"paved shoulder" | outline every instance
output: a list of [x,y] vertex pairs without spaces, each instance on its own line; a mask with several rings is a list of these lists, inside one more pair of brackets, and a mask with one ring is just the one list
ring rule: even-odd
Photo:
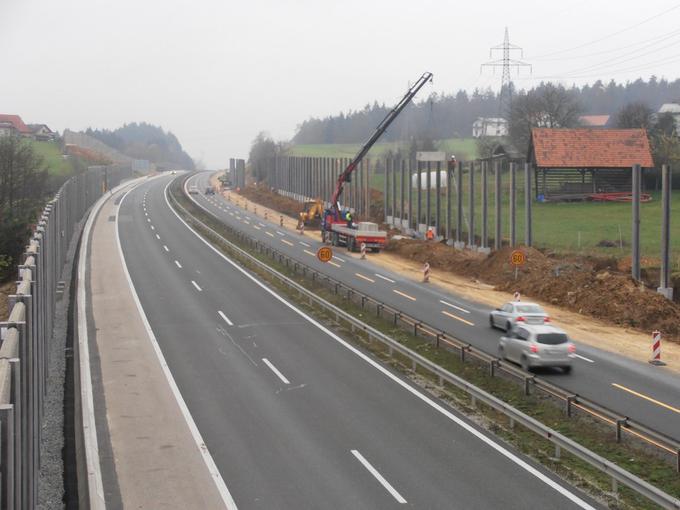
[[119,254],[116,237],[116,224],[114,220],[118,206],[110,199],[102,209],[94,226],[90,257],[90,304],[96,330],[96,344],[100,357],[103,393],[106,404],[106,415],[122,502],[124,508],[224,508],[224,503],[207,467],[165,375],[134,300]]

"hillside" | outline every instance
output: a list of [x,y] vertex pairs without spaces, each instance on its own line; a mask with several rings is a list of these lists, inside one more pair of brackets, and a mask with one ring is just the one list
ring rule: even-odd
[[87,128],[85,134],[98,140],[130,158],[148,160],[160,168],[178,168],[190,170],[194,170],[194,163],[192,159],[183,149],[175,135],[168,131],[166,132],[163,128],[142,122],[143,123],[130,123],[114,130]]

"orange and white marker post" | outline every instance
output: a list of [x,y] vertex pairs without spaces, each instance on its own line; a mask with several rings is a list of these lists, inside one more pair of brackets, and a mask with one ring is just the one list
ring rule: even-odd
[[361,252],[360,258],[363,259],[361,260],[366,259],[366,246],[365,242],[362,242],[360,246],[360,254]]
[[280,215],[280,226],[283,227],[284,222],[283,215]]
[[661,360],[661,332],[655,329],[652,334],[652,357],[649,361],[649,363],[658,366],[663,366],[667,364]]
[[257,215],[257,205],[254,205],[254,214]]
[[264,219],[267,220],[268,220],[268,214],[267,210],[265,210],[264,215]]
[[428,283],[429,282],[430,274],[430,267],[429,263],[426,262],[423,267],[423,281],[424,283]]
[[516,291],[513,296],[513,299],[515,302],[519,302],[521,300],[521,296],[519,292],[520,291]]
[[304,235],[304,222],[301,222],[299,230],[300,235]]

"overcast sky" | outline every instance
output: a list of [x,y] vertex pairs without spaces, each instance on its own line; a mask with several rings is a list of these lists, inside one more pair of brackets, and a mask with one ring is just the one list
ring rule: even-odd
[[504,28],[508,26],[511,42],[524,48],[524,61],[533,64],[533,72],[523,71],[515,84],[523,88],[546,78],[567,84],[591,82],[598,78],[624,80],[653,75],[674,79],[680,75],[680,3],[666,0],[628,1],[575,0],[564,2],[537,0],[458,2],[451,0],[247,0],[0,0],[0,113],[19,113],[26,122],[47,124],[54,129],[116,128],[126,122],[147,121],[173,131],[191,156],[202,159],[212,168],[226,166],[230,157],[246,157],[252,139],[262,129],[278,139],[289,139],[304,119],[360,108],[374,100],[391,104],[404,94],[406,87],[425,71],[434,72],[434,85],[421,90],[421,99],[431,91],[451,93],[461,88],[499,87],[501,72],[480,71],[480,64],[489,60],[489,47],[502,43]]

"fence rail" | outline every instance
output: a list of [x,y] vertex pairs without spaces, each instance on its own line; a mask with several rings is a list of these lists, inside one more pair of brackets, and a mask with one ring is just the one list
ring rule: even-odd
[[[574,455],[611,477],[613,493],[619,482],[664,508],[680,509],[680,501],[522,412],[439,366],[312,292],[269,266],[233,243],[185,209],[170,191],[169,196],[173,204],[184,212],[193,222],[221,240],[230,250],[306,298],[311,305],[316,305],[335,316],[338,322],[342,321],[365,333],[369,339],[379,341],[388,347],[390,355],[395,351],[411,360],[414,369],[419,366],[428,370],[439,378],[440,383],[446,382],[466,392],[473,398],[489,406],[554,444],[557,457],[561,449]],[[391,314],[396,325],[401,322],[409,325],[416,334],[428,334],[438,346],[447,341],[460,352],[461,359],[473,357],[488,364],[491,375],[501,369],[523,381],[526,393],[532,388],[541,389],[547,393],[564,396],[567,415],[571,413],[572,408],[580,408],[596,417],[601,416],[614,422],[618,440],[623,432],[627,432],[679,458],[680,449],[678,443],[662,435],[617,415],[603,407],[585,400],[576,395],[565,395],[564,391],[477,349],[400,311],[373,299],[299,262],[293,260],[267,245],[228,225],[223,224],[224,228],[241,242],[281,263],[317,281],[327,283],[338,294],[340,289],[346,289],[348,299],[359,297],[362,304],[374,303],[377,316],[387,313]],[[193,202],[219,223],[219,218],[198,204]]]
[[129,166],[97,166],[69,179],[44,208],[27,247],[23,263],[19,267],[16,293],[9,298],[10,310],[8,319],[0,323],[2,330],[0,349],[0,506],[4,509],[31,509],[37,505],[37,482],[41,462],[40,448],[48,372],[50,364],[50,342],[59,290],[63,284],[59,279],[66,260],[69,246],[78,229],[78,225],[92,205],[105,191],[133,175]]

